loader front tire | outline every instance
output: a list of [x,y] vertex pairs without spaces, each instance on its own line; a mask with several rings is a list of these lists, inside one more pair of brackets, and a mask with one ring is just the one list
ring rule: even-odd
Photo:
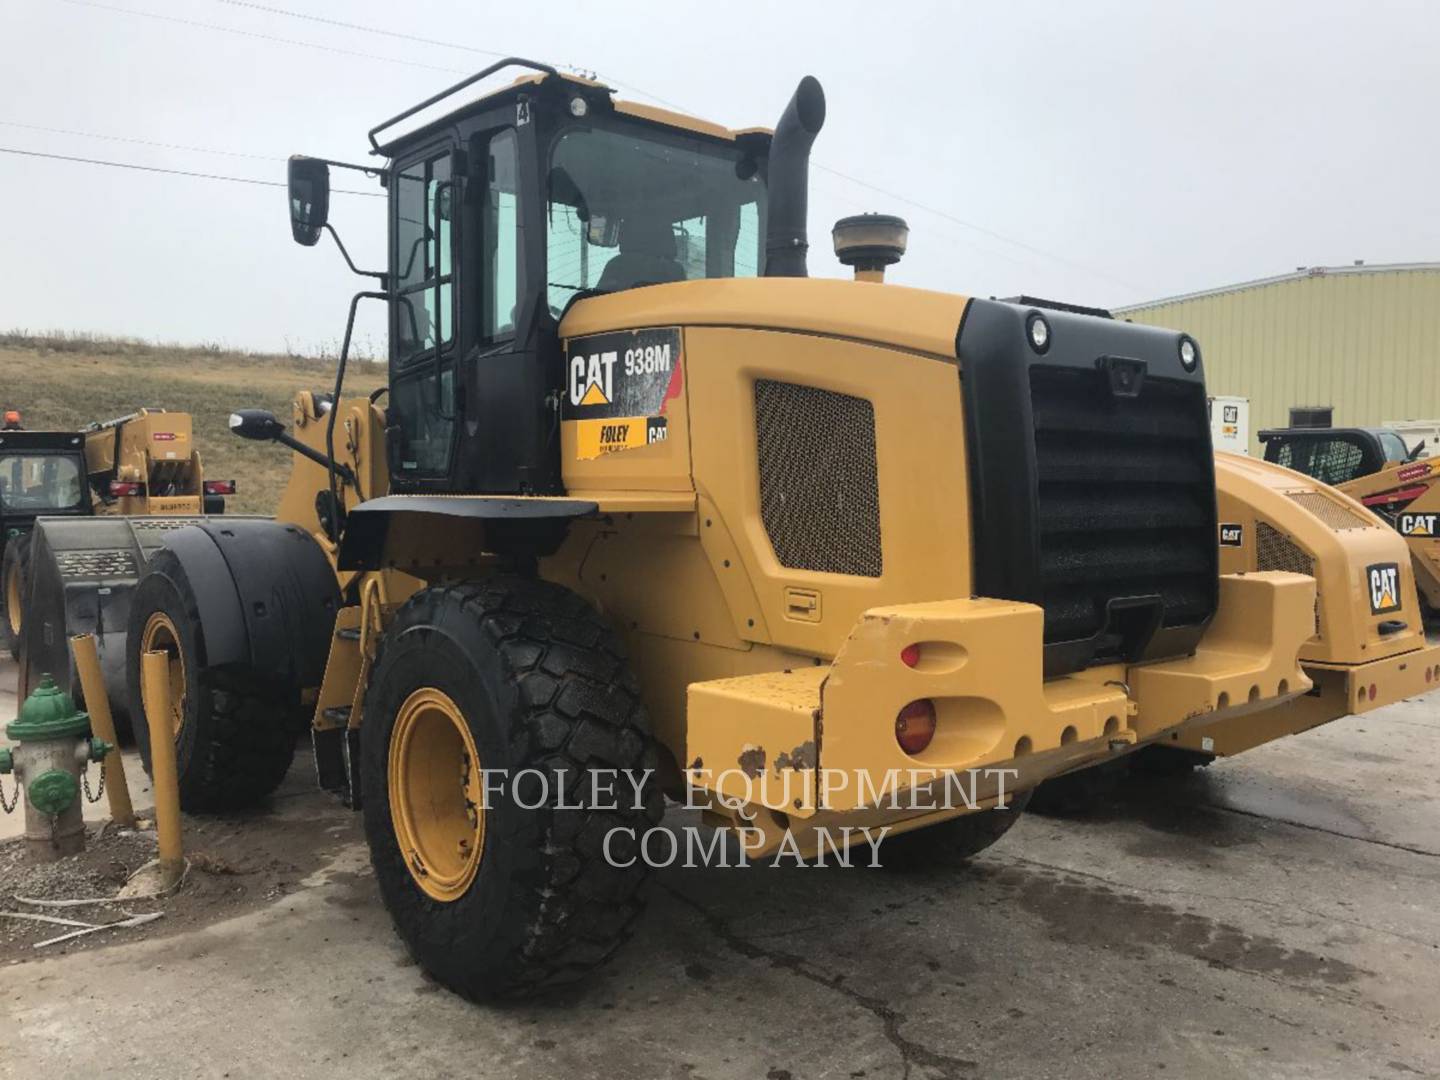
[[884,840],[880,848],[881,865],[900,871],[907,872],[931,866],[948,865],[969,859],[998,842],[1017,822],[1031,801],[1032,791],[1028,790],[1009,796],[1005,809],[995,808],[964,814],[937,824],[910,831]]
[[195,594],[182,563],[171,550],[158,550],[133,594],[127,636],[126,670],[134,735],[146,771],[151,772],[151,741],[141,676],[141,655],[146,651],[160,651],[168,656],[171,705],[169,725],[174,734],[181,807],[190,812],[223,812],[251,806],[272,793],[283,780],[294,758],[298,693],[242,665],[207,666],[204,633]]
[[[643,905],[640,891],[648,872],[636,849],[645,831],[658,824],[664,806],[654,776],[657,757],[639,691],[617,637],[586,602],[564,588],[542,581],[506,576],[418,591],[387,627],[365,701],[360,757],[364,823],[380,892],[402,940],[427,973],[470,1000],[519,998],[575,981],[606,961],[629,936]],[[616,797],[594,796],[597,775]]]
[[12,657],[18,660],[23,636],[23,619],[25,596],[25,586],[28,581],[30,534],[26,533],[11,539],[5,548],[3,559],[0,563],[0,600],[4,609],[3,616],[0,620],[0,636]]

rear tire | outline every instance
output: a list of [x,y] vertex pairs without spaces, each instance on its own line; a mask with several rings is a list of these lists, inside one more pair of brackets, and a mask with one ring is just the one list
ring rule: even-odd
[[3,615],[0,619],[0,638],[14,659],[18,661],[23,637],[23,618],[25,598],[25,587],[29,578],[29,553],[31,534],[27,533],[11,539],[5,548],[3,559],[0,563],[0,602],[3,606]]
[[[643,860],[636,858],[639,837],[660,821],[663,805],[654,772],[658,759],[637,685],[619,641],[590,605],[564,588],[538,580],[502,577],[415,593],[387,628],[365,702],[361,755],[363,817],[379,888],[400,936],[424,970],[458,994],[474,1000],[520,998],[583,978],[627,940],[643,907],[641,887],[648,874]],[[441,733],[430,749],[408,750],[423,706]],[[613,800],[586,796],[591,776],[620,769]],[[511,782],[518,774],[534,779],[518,800]],[[477,803],[473,776],[495,778]],[[623,773],[643,777],[637,799]],[[583,809],[558,806],[561,787],[568,803],[584,803]],[[440,778],[439,787],[412,778]]]
[[1150,745],[1140,749],[1127,757],[1131,773],[1147,777],[1172,778],[1189,775],[1199,768],[1206,768],[1216,759],[1213,754],[1164,745]]
[[1121,758],[1078,770],[1043,782],[1035,790],[1029,807],[1032,812],[1047,816],[1071,816],[1085,813],[1113,797],[1128,767],[1128,762]]
[[1028,790],[1011,796],[1005,809],[994,808],[962,815],[934,825],[921,828],[887,839],[881,844],[880,859],[884,866],[902,871],[910,871],[938,865],[947,865],[969,859],[993,845],[1015,825],[1031,801],[1033,792]]
[[299,693],[244,666],[207,667],[204,636],[195,595],[183,566],[172,551],[158,550],[132,596],[127,638],[126,670],[134,735],[147,773],[151,771],[151,740],[141,683],[140,656],[149,647],[170,656],[172,711],[181,807],[189,812],[220,812],[249,807],[272,793],[281,784],[294,758]]

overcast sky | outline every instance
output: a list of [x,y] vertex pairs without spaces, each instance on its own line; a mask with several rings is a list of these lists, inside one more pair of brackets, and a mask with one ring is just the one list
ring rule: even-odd
[[[593,70],[634,100],[660,98],[730,127],[773,124],[800,76],[813,73],[827,89],[829,120],[816,145],[811,204],[811,274],[841,276],[828,242],[834,218],[866,209],[901,214],[911,222],[910,251],[892,281],[979,296],[1025,293],[1109,306],[1290,271],[1301,265],[1440,259],[1435,109],[1440,96],[1440,4],[1424,2],[1117,2],[1009,4],[851,3],[488,3],[289,0],[0,0],[0,147],[281,181],[290,152],[364,161],[368,127],[492,60],[482,52],[433,46],[258,10],[262,6]],[[349,295],[360,287],[329,243],[307,250],[291,242],[282,189],[128,171],[0,153],[0,328],[83,330],[270,349],[336,346]],[[382,200],[336,195],[331,217],[362,266],[383,260]],[[225,151],[232,156],[49,133],[19,124]],[[383,350],[383,325],[373,311],[360,334]],[[365,59],[274,39],[370,54]],[[337,173],[336,187],[365,182]]]

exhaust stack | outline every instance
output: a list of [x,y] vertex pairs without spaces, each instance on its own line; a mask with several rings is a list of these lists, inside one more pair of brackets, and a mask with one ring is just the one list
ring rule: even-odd
[[806,76],[801,81],[775,129],[769,155],[769,205],[766,244],[765,276],[808,277],[806,261],[808,246],[807,230],[809,154],[815,137],[823,126],[826,110],[824,93],[819,81],[812,76]]

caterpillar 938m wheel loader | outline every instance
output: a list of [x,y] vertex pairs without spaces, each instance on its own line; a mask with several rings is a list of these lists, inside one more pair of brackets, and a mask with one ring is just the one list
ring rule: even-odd
[[[289,766],[296,703],[310,709],[318,780],[362,810],[381,893],[406,944],[436,979],[473,998],[522,994],[583,976],[631,932],[665,796],[691,797],[754,858],[860,840],[967,855],[995,840],[1016,817],[1005,796],[1203,723],[1249,719],[1312,690],[1299,658],[1315,629],[1315,578],[1288,570],[1220,572],[1216,491],[1200,351],[1184,334],[1045,308],[877,284],[900,244],[878,219],[836,242],[862,281],[806,278],[807,155],[826,111],[818,82],[803,80],[775,130],[736,130],[613,98],[610,88],[523,60],[497,64],[370,131],[389,199],[389,267],[357,298],[389,307],[389,400],[345,398],[343,354],[331,394],[300,393],[288,426],[263,411],[234,414],[235,433],[291,446],[296,464],[277,521],[214,521],[170,534],[133,596],[129,642],[169,653],[182,781],[189,806],[220,806],[265,794]],[[290,165],[292,232],[307,245],[328,228],[329,169],[342,164],[297,157]],[[510,64],[529,71],[510,86],[456,107],[450,96]]]
[[[4,523],[4,618],[0,623],[12,655],[19,656],[30,595],[31,546],[46,547],[40,563],[50,564],[55,554],[54,537],[67,531],[77,517],[190,517],[224,512],[224,496],[234,492],[234,481],[205,481],[199,452],[193,446],[191,415],[159,409],[142,409],[115,419],[92,423],[74,432],[3,431],[0,440],[0,510]],[[77,603],[80,612],[95,612],[114,592],[114,584],[96,582]],[[63,633],[58,648],[46,649],[45,661],[57,663],[62,681],[68,668]],[[38,517],[47,518],[50,541],[32,538],[31,531]],[[89,554],[78,557],[87,575],[103,568],[100,561]],[[113,521],[104,532],[116,536],[127,527]],[[82,529],[83,536],[94,537],[94,530]],[[72,632],[89,632],[77,624]]]

